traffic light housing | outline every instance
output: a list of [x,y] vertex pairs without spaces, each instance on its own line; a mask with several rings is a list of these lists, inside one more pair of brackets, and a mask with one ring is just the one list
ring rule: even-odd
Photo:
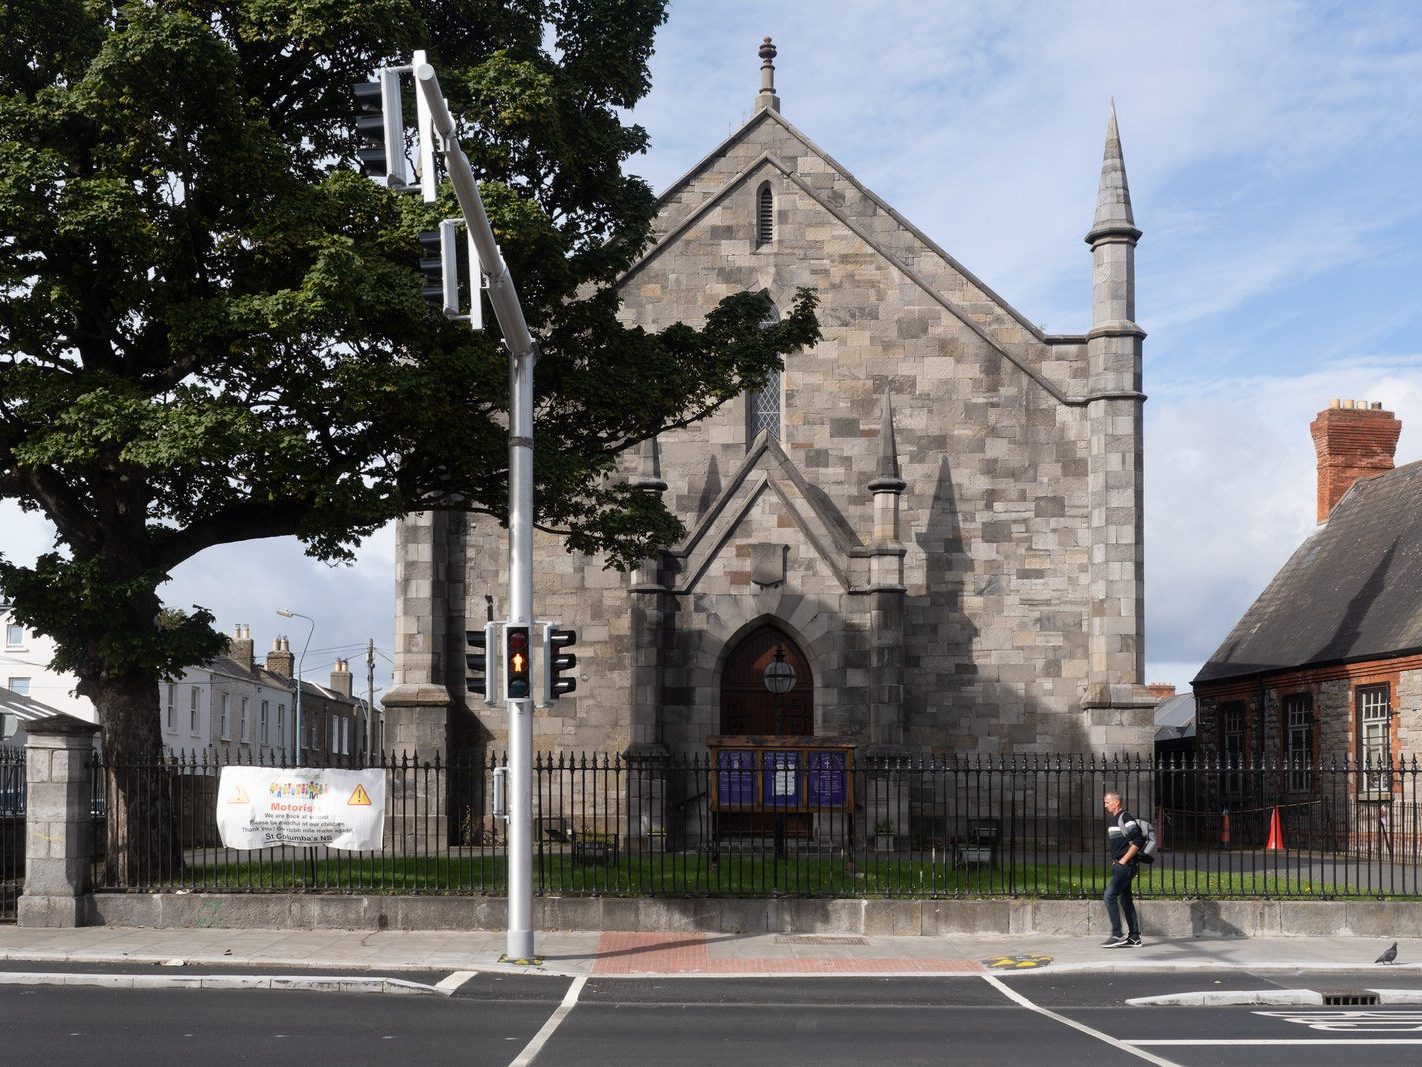
[[376,80],[358,83],[353,88],[358,112],[355,125],[359,146],[356,153],[361,173],[379,180],[391,188],[404,188],[408,183],[405,155],[404,126],[400,90],[399,73],[391,69],[381,69]]
[[491,628],[465,631],[468,648],[466,655],[466,688],[469,693],[478,694],[488,700],[491,675],[489,668],[488,651],[491,634]]
[[526,626],[509,626],[505,632],[506,695],[508,699],[524,699],[531,696],[530,645],[530,629]]
[[419,264],[423,277],[422,294],[426,302],[447,312],[457,306],[457,270],[454,263],[452,241],[446,239],[446,230],[453,230],[453,223],[444,222],[439,230],[423,231],[417,236],[421,249]]
[[543,645],[543,658],[546,701],[551,703],[563,696],[575,692],[577,685],[573,672],[577,663],[576,655],[566,650],[576,643],[577,635],[575,630],[565,629],[550,625],[545,629]]

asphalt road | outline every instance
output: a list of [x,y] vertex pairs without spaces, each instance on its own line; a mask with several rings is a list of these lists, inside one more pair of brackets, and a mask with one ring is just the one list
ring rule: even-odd
[[[300,991],[112,990],[46,986],[0,986],[0,1043],[6,1062],[60,1064],[311,1062],[353,1067],[433,1063],[575,1065],[658,1063],[743,1067],[753,1064],[998,1064],[1006,1062],[1097,1065],[1154,1063],[1203,1064],[1414,1064],[1422,1060],[1422,1008],[1133,1007],[1126,998],[1200,990],[1303,988],[1332,989],[1375,983],[1345,974],[1298,976],[1233,972],[1215,979],[1194,975],[1022,976],[993,983],[980,978],[589,979],[483,974],[468,980],[455,997],[322,993]],[[1390,987],[1422,983],[1399,976]]]

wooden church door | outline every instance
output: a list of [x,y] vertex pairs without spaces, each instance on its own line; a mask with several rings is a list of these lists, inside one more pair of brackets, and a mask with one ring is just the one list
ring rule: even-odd
[[[769,625],[756,629],[745,637],[728,658],[722,677],[720,731],[723,735],[811,736],[814,732],[813,680],[808,661],[795,643],[779,630]],[[774,659],[777,648],[782,649],[786,660],[795,670],[795,685],[788,693],[778,697],[766,689],[764,673]]]

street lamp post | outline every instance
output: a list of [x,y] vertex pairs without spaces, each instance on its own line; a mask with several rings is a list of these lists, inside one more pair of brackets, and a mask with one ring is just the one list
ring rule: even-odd
[[286,609],[277,609],[276,612],[279,616],[287,618],[302,618],[308,622],[308,632],[297,662],[296,693],[294,714],[295,736],[294,754],[293,758],[295,767],[301,765],[301,747],[303,723],[302,716],[302,677],[304,665],[304,659],[314,628],[314,619],[306,615]]
[[[775,734],[780,737],[783,733],[783,697],[793,689],[796,683],[796,673],[793,665],[786,660],[783,645],[777,644],[773,658],[763,671],[763,683],[773,697]],[[777,753],[773,758],[777,760],[772,779],[778,788],[772,790],[775,805],[774,820],[774,854],[777,859],[784,859],[785,853],[786,819],[781,801],[781,793],[778,787],[783,768],[784,753]]]

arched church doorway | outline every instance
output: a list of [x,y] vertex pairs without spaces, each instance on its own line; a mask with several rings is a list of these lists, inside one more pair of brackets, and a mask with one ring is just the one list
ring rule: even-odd
[[[809,736],[814,734],[814,683],[808,661],[795,642],[773,625],[764,625],[749,633],[728,656],[722,676],[720,730],[721,735],[756,735]],[[765,670],[774,660],[777,648],[782,649],[785,659],[795,670],[795,686],[782,696],[773,695],[765,685]]]

